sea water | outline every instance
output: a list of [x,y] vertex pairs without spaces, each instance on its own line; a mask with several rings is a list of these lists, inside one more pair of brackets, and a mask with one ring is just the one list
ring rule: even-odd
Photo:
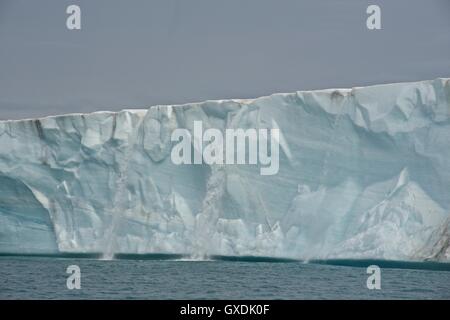
[[[162,258],[157,256],[150,259],[127,259],[105,260],[85,258],[73,258],[2,256],[0,260],[0,299],[450,299],[450,269],[447,264],[436,267],[425,264],[397,264],[381,263],[381,290],[371,290],[367,288],[367,262],[349,262],[329,264],[282,260],[246,259],[211,259],[207,261],[198,261],[190,259]],[[70,264],[79,266],[81,274],[81,289],[68,290],[66,283],[67,279],[70,275],[65,272]]]

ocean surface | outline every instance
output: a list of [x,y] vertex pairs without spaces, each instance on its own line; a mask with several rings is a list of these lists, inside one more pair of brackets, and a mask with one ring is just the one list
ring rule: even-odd
[[[157,256],[137,257],[131,256],[109,261],[86,257],[8,256],[0,256],[0,299],[450,299],[450,264],[388,262],[384,261],[355,261],[349,260],[319,261],[307,263],[297,261],[244,257],[227,258],[221,257],[205,261],[198,261],[182,258]],[[367,278],[366,267],[372,264],[378,264],[381,269],[381,290],[369,290],[366,285]],[[81,289],[68,290],[66,283],[67,277],[66,268],[71,265],[79,266],[81,273]]]

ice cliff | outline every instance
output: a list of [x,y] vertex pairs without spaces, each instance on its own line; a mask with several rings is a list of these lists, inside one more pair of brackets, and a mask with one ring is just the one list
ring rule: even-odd
[[[320,258],[378,258],[404,260],[450,260],[450,79],[437,79],[432,81],[382,85],[349,89],[337,89],[277,94],[256,99],[210,101],[173,106],[154,106],[146,110],[130,110],[66,115],[15,121],[0,121],[0,253],[101,252],[111,256],[115,253],[183,253],[197,255],[256,255],[305,259]],[[279,128],[282,134],[279,173],[271,176],[261,176],[257,165],[175,165],[171,160],[171,132],[177,128],[192,129],[194,120],[202,120],[204,126],[212,128]]]

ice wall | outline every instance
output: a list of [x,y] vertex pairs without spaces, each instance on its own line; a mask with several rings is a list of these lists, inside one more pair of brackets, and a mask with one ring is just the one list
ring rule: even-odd
[[[450,79],[437,79],[432,81],[382,85],[360,88],[311,91],[272,95],[255,99],[211,101],[174,106],[155,106],[148,109],[66,115],[18,121],[0,121],[0,252],[28,253],[47,252],[102,252],[109,257],[116,253],[170,253],[279,256],[304,259],[319,258],[377,258],[411,260],[433,259],[450,260],[449,238],[450,176]],[[174,165],[170,159],[172,131],[177,128],[192,129],[194,120],[201,120],[206,128],[280,128],[282,135],[279,172],[274,176],[261,176],[257,165]]]

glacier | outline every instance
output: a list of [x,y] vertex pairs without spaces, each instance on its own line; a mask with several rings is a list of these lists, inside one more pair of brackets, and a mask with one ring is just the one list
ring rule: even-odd
[[[88,114],[71,114],[33,119],[0,121],[0,253],[30,254],[39,253],[103,253],[107,258],[119,253],[178,253],[201,257],[212,255],[249,255],[292,258],[301,260],[336,258],[450,261],[450,78],[427,81],[277,94],[253,99],[228,99],[178,105],[159,105],[144,109],[128,109],[118,112],[96,112]],[[192,130],[194,121],[202,121],[207,128],[279,128],[281,132],[279,173],[271,176],[259,175],[259,165],[175,165],[171,160],[171,133],[178,128]]]

